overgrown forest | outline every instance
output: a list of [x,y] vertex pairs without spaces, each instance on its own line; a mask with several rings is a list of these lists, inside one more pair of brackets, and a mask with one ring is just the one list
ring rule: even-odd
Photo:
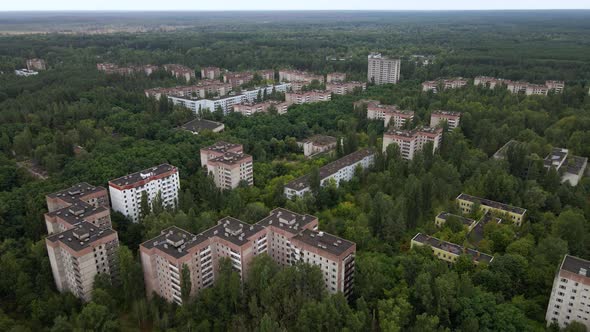
[[[553,147],[569,148],[573,154],[590,158],[590,13],[473,13],[379,14],[350,21],[318,17],[267,24],[252,21],[219,23],[171,32],[125,33],[90,35],[0,35],[0,287],[0,331],[382,331],[559,331],[556,326],[545,327],[545,312],[557,266],[566,253],[590,259],[590,178],[585,178],[575,187],[560,183],[559,175],[526,160],[544,158]],[[232,216],[253,224],[277,206],[318,216],[321,229],[357,243],[354,293],[351,299],[325,293],[320,270],[305,264],[283,269],[265,256],[256,259],[244,284],[230,266],[223,265],[220,280],[182,307],[146,298],[141,267],[137,254],[138,245],[172,224],[196,233],[213,225],[223,216]],[[373,50],[403,57],[400,85],[370,86],[365,92],[335,97],[329,102],[291,106],[287,114],[223,115],[213,112],[205,116],[225,123],[225,132],[195,135],[177,128],[195,117],[191,111],[145,97],[143,89],[183,84],[162,71],[154,75],[110,76],[96,70],[96,62],[112,62],[122,65],[180,63],[195,69],[212,65],[232,70],[295,68],[324,74],[333,71],[346,72],[351,79],[366,80],[367,54]],[[164,162],[179,167],[181,191],[177,210],[155,209],[135,225],[116,212],[111,216],[122,246],[119,252],[120,284],[114,285],[98,277],[91,303],[56,291],[45,247],[45,195],[82,181],[105,187],[111,179]],[[315,195],[287,202],[282,194],[284,184],[362,146],[381,150],[383,122],[366,119],[366,110],[353,108],[353,101],[373,99],[417,112],[413,125],[428,124],[432,110],[462,111],[461,128],[445,133],[440,151],[421,153],[411,161],[403,161],[393,148],[377,156],[376,166],[343,185],[322,187]],[[441,211],[457,212],[454,199],[462,192],[526,208],[529,217],[523,226],[489,224],[477,249],[495,256],[490,265],[475,265],[464,257],[452,266],[434,257],[430,249],[410,249],[410,240],[418,231],[469,246],[465,231],[452,222],[437,230],[433,218]],[[221,192],[201,168],[198,150],[219,140],[240,143],[254,158],[254,186]],[[474,86],[434,93],[421,92],[421,81],[448,76],[472,77],[484,75],[535,82],[566,80],[565,92],[546,96],[515,95],[501,88],[491,90]],[[295,142],[313,134],[326,134],[344,139],[339,154],[306,160]],[[17,77],[12,72],[33,57],[46,59],[49,68],[33,77]],[[492,154],[511,139],[526,142],[504,160],[492,159]],[[432,57],[433,64],[422,65],[412,54]],[[571,324],[567,331],[584,331],[583,325]],[[46,175],[44,180],[30,172],[37,170]]]

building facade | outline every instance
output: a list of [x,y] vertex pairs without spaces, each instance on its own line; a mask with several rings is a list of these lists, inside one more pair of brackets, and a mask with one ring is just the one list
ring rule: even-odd
[[238,104],[233,106],[233,112],[238,112],[245,116],[250,116],[256,113],[262,112],[264,113],[269,112],[270,109],[275,108],[278,114],[286,114],[289,105],[287,102],[267,101],[264,102],[256,103],[250,103]]
[[326,90],[337,95],[343,95],[353,93],[357,89],[363,91],[366,89],[366,83],[362,82],[351,81],[347,82],[337,81],[333,81],[326,84]]
[[432,81],[422,82],[422,91],[427,92],[432,91],[433,93],[437,93],[439,88],[446,89],[454,89],[463,87],[467,85],[467,80],[460,77],[456,78],[440,79]]
[[227,152],[238,153],[243,153],[243,146],[240,144],[230,143],[223,141],[219,141],[214,144],[210,146],[206,147],[200,149],[200,159],[202,167],[207,167],[208,161],[215,158],[222,156]]
[[439,110],[431,112],[430,127],[435,127],[440,126],[442,122],[446,122],[450,131],[459,127],[461,114],[460,112],[445,111]]
[[305,156],[307,157],[311,157],[318,154],[327,152],[331,151],[335,149],[337,144],[337,140],[335,137],[324,135],[315,135],[296,143],[302,148]]
[[471,258],[471,260],[476,264],[483,263],[490,264],[493,260],[493,256],[460,245],[445,241],[421,233],[417,233],[411,241],[411,248],[418,246],[426,246],[432,249],[435,257],[449,263],[455,263],[460,255],[465,255]]
[[327,73],[326,81],[327,83],[338,82],[342,82],[346,81],[346,77],[347,77],[346,73],[338,72]]
[[565,328],[572,322],[576,321],[584,325],[590,331],[590,261],[566,254],[555,276],[550,298],[546,312],[546,317],[547,325],[554,323],[558,324],[561,329]]
[[309,84],[316,80],[320,83],[324,83],[324,77],[321,75],[316,75],[308,72],[296,70],[279,70],[279,78],[280,82],[297,82],[295,81],[304,82]]
[[221,76],[221,69],[217,67],[213,67],[209,66],[211,67],[203,67],[201,70],[201,79],[218,80]]
[[[352,179],[355,174],[356,167],[359,167],[363,169],[367,169],[374,164],[375,154],[370,148],[365,148],[354,152],[335,161],[324,166],[319,169],[320,181],[320,185],[324,185],[333,180],[337,185],[342,181],[348,181]],[[306,193],[311,191],[310,175],[308,174],[289,182],[285,185],[284,192],[285,196],[289,199],[296,197],[303,197]]]
[[109,189],[113,210],[120,212],[134,222],[139,222],[140,218],[148,211],[142,211],[141,203],[142,195],[146,194],[148,203],[150,206],[158,196],[161,200],[164,207],[172,207],[176,206],[178,198],[178,193],[180,188],[179,181],[178,169],[172,165],[166,164],[156,166],[109,181]]
[[326,91],[312,90],[314,91],[298,92],[287,92],[285,95],[286,103],[290,105],[295,104],[316,103],[314,102],[331,101],[331,91]]
[[384,105],[371,101],[366,104],[367,106],[367,118],[370,119],[384,120],[384,127],[388,128],[390,125],[395,128],[402,128],[407,123],[413,121],[414,117],[414,111],[401,110],[395,105]]
[[384,133],[383,140],[383,151],[384,153],[390,144],[398,144],[402,158],[406,160],[412,160],[417,152],[421,151],[428,142],[432,143],[433,148],[433,152],[439,148],[442,142],[442,128],[421,127],[411,130],[391,130]]
[[182,79],[188,82],[196,77],[195,75],[195,71],[192,69],[183,65],[175,64],[165,64],[163,67],[165,71],[166,71],[171,74],[178,79]]
[[368,73],[367,78],[368,82],[372,82],[377,85],[388,84],[395,84],[399,82],[400,78],[401,59],[391,59],[383,56],[379,53],[371,53],[368,57]]
[[511,93],[530,95],[547,95],[551,91],[558,93],[562,93],[565,87],[565,83],[562,81],[549,80],[544,83],[546,84],[536,84],[520,81],[514,81],[498,78],[479,76],[474,79],[474,84],[478,86],[482,86],[493,89],[498,85],[504,84]]
[[456,202],[463,214],[470,214],[474,212],[473,207],[478,205],[480,210],[484,213],[490,213],[498,215],[504,215],[513,223],[518,226],[521,226],[525,219],[526,209],[486,199],[462,193],[456,198]]
[[27,59],[26,65],[27,69],[33,71],[37,71],[46,70],[47,68],[46,62],[44,59],[34,58],[32,59]]
[[207,167],[208,173],[212,175],[215,183],[218,188],[229,190],[238,187],[242,181],[251,186],[253,185],[253,160],[252,156],[241,152],[237,153],[231,152],[225,152],[223,155],[209,159],[207,163]]

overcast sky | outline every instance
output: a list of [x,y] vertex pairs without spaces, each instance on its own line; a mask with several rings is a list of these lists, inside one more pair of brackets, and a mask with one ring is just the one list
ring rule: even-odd
[[293,1],[261,0],[224,0],[220,1],[200,0],[178,0],[172,1],[150,0],[39,0],[15,1],[11,0],[0,0],[0,11],[11,10],[295,10],[334,10],[338,9],[351,10],[449,10],[464,9],[468,10],[479,9],[590,9],[590,0],[497,0],[379,0],[366,1],[356,0],[297,0]]

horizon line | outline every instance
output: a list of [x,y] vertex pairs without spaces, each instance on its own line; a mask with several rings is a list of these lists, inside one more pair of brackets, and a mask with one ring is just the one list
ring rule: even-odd
[[140,9],[48,9],[34,10],[16,9],[0,10],[0,13],[12,13],[16,12],[23,13],[45,13],[68,12],[189,12],[277,12],[334,12],[338,11],[355,12],[440,12],[463,11],[470,11],[474,12],[479,11],[575,11],[590,11],[590,7],[586,8],[492,8],[470,9],[462,9],[458,8],[454,9],[228,9]]

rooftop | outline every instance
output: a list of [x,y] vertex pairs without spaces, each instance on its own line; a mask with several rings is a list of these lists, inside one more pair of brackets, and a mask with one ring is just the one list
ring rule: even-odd
[[182,257],[187,254],[187,251],[191,248],[206,240],[208,238],[200,234],[196,235],[175,226],[162,230],[160,235],[141,244],[144,247],[148,249],[156,248],[161,251],[177,259]]
[[69,188],[53,193],[47,195],[47,197],[54,198],[58,198],[62,200],[70,203],[74,203],[79,201],[81,197],[102,191],[106,191],[106,189],[102,187],[97,187],[89,184],[85,182],[81,182]]
[[325,145],[336,144],[337,140],[335,137],[324,135],[314,135],[301,141],[302,143],[306,143],[310,142],[314,144],[315,145],[321,145],[321,146]]
[[215,226],[201,233],[204,237],[208,238],[215,237],[215,236],[228,241],[238,246],[241,246],[247,243],[249,238],[259,232],[264,230],[264,228],[257,224],[252,225],[232,217],[225,217],[218,221],[218,225]]
[[478,202],[482,205],[488,206],[493,208],[511,212],[516,214],[523,215],[526,213],[526,209],[505,204],[487,199],[469,195],[462,193],[456,198],[459,199],[464,200],[472,202]]
[[316,231],[305,229],[294,237],[293,236],[293,241],[299,241],[308,245],[319,248],[326,252],[330,253],[334,255],[339,256],[355,245],[353,242],[346,240],[331,234],[325,233],[321,231]]
[[114,184],[120,186],[122,186],[137,183],[158,175],[168,172],[176,170],[176,167],[169,164],[163,164],[156,166],[137,172],[109,181],[109,184]]
[[225,164],[235,164],[240,162],[246,159],[251,158],[251,156],[247,154],[241,153],[228,152],[224,152],[223,155],[211,159],[211,161],[224,163]]
[[588,158],[585,157],[575,156],[572,155],[567,161],[567,173],[576,174],[580,174],[581,171],[582,173],[585,167],[586,167]]
[[283,208],[276,208],[270,212],[270,215],[259,221],[256,225],[259,225],[263,227],[275,226],[276,227],[281,228],[290,233],[296,233],[303,229],[306,225],[317,219],[315,216],[304,214],[306,215],[299,214]]
[[565,255],[561,265],[560,270],[571,272],[586,277],[590,277],[590,261],[586,260],[573,256],[569,255]]
[[493,256],[456,244],[441,240],[418,232],[412,240],[456,255],[460,255],[465,254],[471,256],[472,260],[479,262],[489,263],[493,260]]
[[103,206],[95,207],[83,201],[78,201],[71,204],[70,206],[47,213],[48,216],[53,217],[58,217],[66,222],[71,225],[73,225],[87,220],[90,216],[110,210],[108,207]]
[[442,133],[442,128],[436,127],[420,127],[411,130],[391,129],[386,132],[385,135],[390,135],[407,137],[412,138],[416,137],[421,134],[438,134]]
[[54,234],[47,237],[47,240],[51,242],[60,242],[66,245],[75,251],[79,251],[88,247],[96,241],[108,236],[117,233],[111,229],[101,229],[87,222],[80,222],[73,228],[60,233]]
[[219,122],[202,119],[195,119],[181,126],[181,128],[189,131],[198,133],[202,131],[203,130],[213,130],[221,126],[223,126],[223,124]]
[[452,214],[448,212],[442,212],[438,214],[436,218],[439,218],[446,221],[451,217],[453,217],[457,219],[465,226],[470,227],[473,223],[477,222],[475,220],[462,216],[454,214]]
[[214,144],[210,146],[202,148],[202,150],[206,150],[210,151],[221,152],[221,153],[226,152],[236,147],[242,147],[242,145],[240,144],[231,143],[223,141],[219,141]]
[[500,218],[494,217],[490,213],[486,213],[476,224],[469,234],[470,237],[473,242],[477,244],[478,243],[482,240],[484,239],[484,229],[487,224],[493,221],[494,222],[498,224],[500,224],[504,221]]
[[432,112],[431,115],[438,116],[436,115],[444,116],[448,116],[457,117],[461,116],[461,114],[460,112],[448,111],[440,110],[436,110]]
[[568,156],[569,150],[564,148],[553,148],[551,152],[544,159],[544,166],[548,168],[553,167],[557,169],[559,169],[567,158]]
[[[352,165],[356,163],[369,156],[374,154],[373,150],[369,148],[363,148],[326,165],[320,168],[320,179],[324,179],[337,172],[344,167]],[[296,190],[301,190],[309,186],[309,174],[307,174],[288,183],[287,182],[286,187]]]

